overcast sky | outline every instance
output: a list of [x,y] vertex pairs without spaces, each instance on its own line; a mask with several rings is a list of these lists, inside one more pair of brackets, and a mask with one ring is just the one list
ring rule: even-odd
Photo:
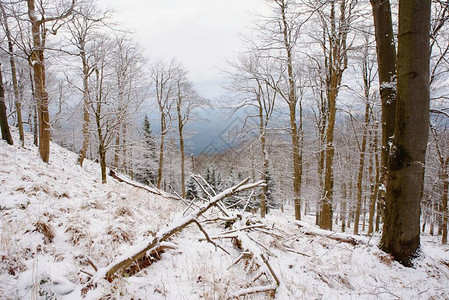
[[205,97],[212,99],[217,98],[224,91],[220,88],[222,75],[219,69],[226,67],[226,58],[231,59],[241,46],[239,34],[246,34],[250,32],[252,16],[263,10],[264,0],[126,0],[99,0],[103,5],[111,8],[116,11],[116,18],[125,26],[135,31],[135,39],[146,48],[146,52],[152,61],[158,58],[169,59],[175,56],[190,72],[190,77],[198,91]]

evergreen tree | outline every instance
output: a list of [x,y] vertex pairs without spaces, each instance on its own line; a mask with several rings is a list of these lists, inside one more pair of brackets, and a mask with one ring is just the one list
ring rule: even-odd
[[186,199],[192,200],[196,198],[198,198],[199,194],[197,188],[196,183],[190,178],[188,182],[187,181]]
[[157,148],[154,136],[151,129],[151,125],[149,120],[146,115],[143,122],[143,145],[142,150],[136,163],[136,167],[135,176],[136,180],[142,183],[146,184],[150,183],[155,185],[157,180]]
[[270,171],[267,171],[266,176],[266,182],[267,186],[266,193],[266,198],[267,208],[271,209],[273,208],[277,208],[279,207],[279,203],[276,202],[273,194],[274,194],[275,185],[272,178],[271,173]]

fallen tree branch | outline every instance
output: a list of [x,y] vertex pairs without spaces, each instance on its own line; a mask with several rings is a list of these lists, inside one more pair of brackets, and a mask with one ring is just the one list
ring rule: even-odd
[[303,231],[301,232],[305,235],[314,236],[319,236],[331,239],[336,241],[350,244],[354,246],[362,245],[366,245],[367,243],[365,240],[360,237],[356,238],[347,234],[334,232],[316,228],[311,225],[310,224],[299,221],[295,221],[295,222],[300,228],[303,227],[308,227],[308,231]]
[[135,183],[129,181],[120,177],[119,177],[115,171],[111,169],[109,172],[109,175],[120,182],[125,183],[129,185],[137,188],[142,189],[152,194],[153,194],[166,198],[174,200],[183,200],[182,198],[168,193],[154,188],[146,187],[142,185]]
[[110,282],[114,280],[116,273],[130,266],[132,263],[145,256],[147,252],[155,249],[160,246],[171,237],[182,230],[189,225],[197,221],[197,219],[223,199],[237,193],[254,188],[259,187],[263,184],[263,181],[259,181],[251,184],[246,184],[249,180],[247,179],[233,187],[227,189],[213,197],[206,203],[185,217],[179,220],[174,220],[168,227],[161,230],[147,243],[143,245],[135,247],[133,250],[126,254],[119,256],[116,260],[105,267],[98,270],[89,284],[95,283],[98,279],[105,278]]
[[199,222],[195,220],[194,222],[198,227],[200,230],[204,235],[206,240],[217,248],[217,247],[221,249],[223,251],[229,255],[231,254],[225,249],[216,243],[211,239],[206,231]]
[[234,298],[239,298],[239,297],[251,294],[260,293],[264,293],[268,292],[275,293],[277,287],[273,285],[268,285],[264,286],[261,286],[248,288],[240,290],[231,294],[230,296]]

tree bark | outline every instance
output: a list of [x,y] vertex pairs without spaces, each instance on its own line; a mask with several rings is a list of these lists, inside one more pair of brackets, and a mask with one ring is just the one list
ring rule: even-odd
[[398,79],[395,128],[394,138],[389,160],[389,168],[384,227],[380,246],[385,251],[389,253],[398,261],[407,266],[412,266],[412,260],[417,254],[420,244],[420,209],[422,174],[424,166],[429,127],[429,40],[431,0],[401,0],[399,4],[398,66]]
[[21,108],[21,100],[19,92],[19,87],[17,78],[17,74],[15,60],[14,56],[13,41],[9,28],[7,17],[2,3],[0,2],[1,13],[3,16],[3,23],[8,42],[8,49],[10,61],[13,86],[14,91],[15,101],[17,120],[17,124],[19,131],[19,137],[23,148],[24,146],[24,135],[22,115]]
[[[82,128],[83,140],[82,146],[79,152],[78,160],[78,164],[82,167],[90,141],[89,126],[90,122],[89,107],[89,72],[90,72],[85,52],[81,51],[80,54],[82,62],[83,68],[83,124]],[[84,49],[84,44],[83,47]]]
[[373,12],[375,31],[376,44],[380,93],[382,105],[382,139],[381,162],[381,182],[386,186],[387,175],[388,171],[388,156],[389,150],[388,141],[393,137],[395,129],[396,91],[396,51],[393,30],[390,4],[390,0],[370,0]]
[[48,95],[46,89],[46,74],[44,56],[45,39],[41,35],[42,20],[38,20],[36,16],[35,5],[35,0],[27,0],[28,8],[28,14],[31,24],[33,46],[30,57],[30,63],[32,67],[34,76],[34,89],[37,105],[37,110],[39,126],[38,144],[40,157],[45,163],[49,163],[51,131],[50,124],[48,106]]
[[158,172],[157,185],[157,189],[161,189],[162,180],[163,174],[163,169],[164,149],[164,143],[166,131],[166,127],[165,114],[161,112],[161,133],[160,140],[159,159]]
[[346,182],[343,182],[342,185],[342,201],[340,205],[341,205],[341,231],[344,232],[345,232],[346,228],[346,215],[347,197]]
[[185,175],[185,152],[184,139],[183,132],[184,126],[182,118],[181,107],[181,101],[179,98],[180,96],[179,91],[179,87],[178,85],[178,101],[177,105],[178,125],[179,137],[180,141],[181,163],[181,186],[182,196],[185,200],[186,196],[186,192]]
[[2,139],[6,141],[9,145],[13,145],[13,140],[9,130],[8,119],[6,110],[5,97],[3,82],[3,77],[1,67],[1,63],[0,65],[0,123],[2,135]]
[[258,105],[259,127],[259,135],[261,146],[262,157],[263,161],[262,174],[261,179],[266,185],[262,186],[260,198],[260,215],[263,219],[266,215],[267,210],[266,201],[266,197],[268,188],[267,185],[268,163],[269,163],[268,159],[268,155],[266,151],[266,142],[264,121],[263,108],[262,103],[260,98],[261,96],[259,92],[257,95]]
[[443,167],[444,168],[442,176],[443,184],[442,206],[442,212],[443,210],[442,219],[442,244],[447,244],[448,226],[448,202],[449,180],[449,176],[448,172],[449,158],[447,158]]
[[369,99],[365,99],[366,101],[365,110],[365,114],[364,127],[361,145],[361,149],[359,163],[359,168],[357,186],[357,200],[355,216],[354,227],[354,233],[355,235],[359,234],[359,223],[361,211],[362,202],[363,186],[363,178],[364,168],[366,149],[368,130],[370,119],[370,108]]
[[[375,170],[374,179],[371,180],[371,187],[372,185],[370,200],[369,216],[368,235],[372,234],[374,230],[374,215],[376,207],[376,203],[378,198],[378,194],[380,182],[380,164],[379,157],[377,149],[378,149],[378,137],[376,127],[374,130],[374,136],[375,134],[372,150],[372,154],[374,157],[374,164]],[[379,207],[376,208],[379,210]]]
[[289,89],[288,100],[290,120],[290,125],[291,129],[290,133],[292,141],[292,145],[293,149],[292,153],[294,173],[293,177],[294,206],[295,210],[295,220],[301,220],[301,194],[302,172],[302,160],[300,148],[300,140],[298,132],[298,127],[296,121],[296,106],[297,104],[296,87],[293,68],[292,44],[290,40],[291,36],[291,32],[289,32],[289,25],[287,19],[287,4],[283,1],[279,1],[278,4],[281,10],[282,34],[283,36],[284,48],[286,52],[287,60],[288,88]]

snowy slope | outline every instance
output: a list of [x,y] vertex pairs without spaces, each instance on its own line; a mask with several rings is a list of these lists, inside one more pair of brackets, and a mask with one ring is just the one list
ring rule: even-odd
[[[152,234],[167,225],[184,211],[185,207],[182,203],[156,196],[108,177],[108,184],[101,185],[98,165],[87,160],[83,169],[75,164],[77,155],[53,144],[48,165],[41,162],[34,147],[29,145],[24,149],[17,145],[9,146],[0,140],[0,224],[1,234],[0,257],[0,299],[28,299],[32,298],[81,299],[81,290],[95,271],[92,265],[100,268],[106,266],[118,256],[129,251],[134,246],[149,240]],[[423,252],[414,269],[402,267],[377,248],[378,237],[353,237],[356,245],[339,241],[338,238],[347,239],[348,235],[322,231],[304,222],[298,223],[275,213],[263,221],[248,214],[243,217],[268,226],[264,229],[247,232],[249,237],[261,251],[268,253],[270,262],[281,283],[275,295],[276,299],[449,299],[449,248],[439,244],[435,237],[423,236]],[[267,276],[263,276],[253,283],[252,279],[256,274],[247,260],[232,265],[241,252],[229,239],[217,240],[231,255],[200,239],[204,237],[196,226],[191,226],[171,240],[178,248],[164,252],[160,259],[133,276],[120,278],[110,283],[102,279],[83,296],[89,299],[227,299],[240,290],[270,284]],[[210,236],[215,236],[226,230],[220,224],[204,225]],[[251,299],[268,299],[269,293],[256,293],[240,298]]]

